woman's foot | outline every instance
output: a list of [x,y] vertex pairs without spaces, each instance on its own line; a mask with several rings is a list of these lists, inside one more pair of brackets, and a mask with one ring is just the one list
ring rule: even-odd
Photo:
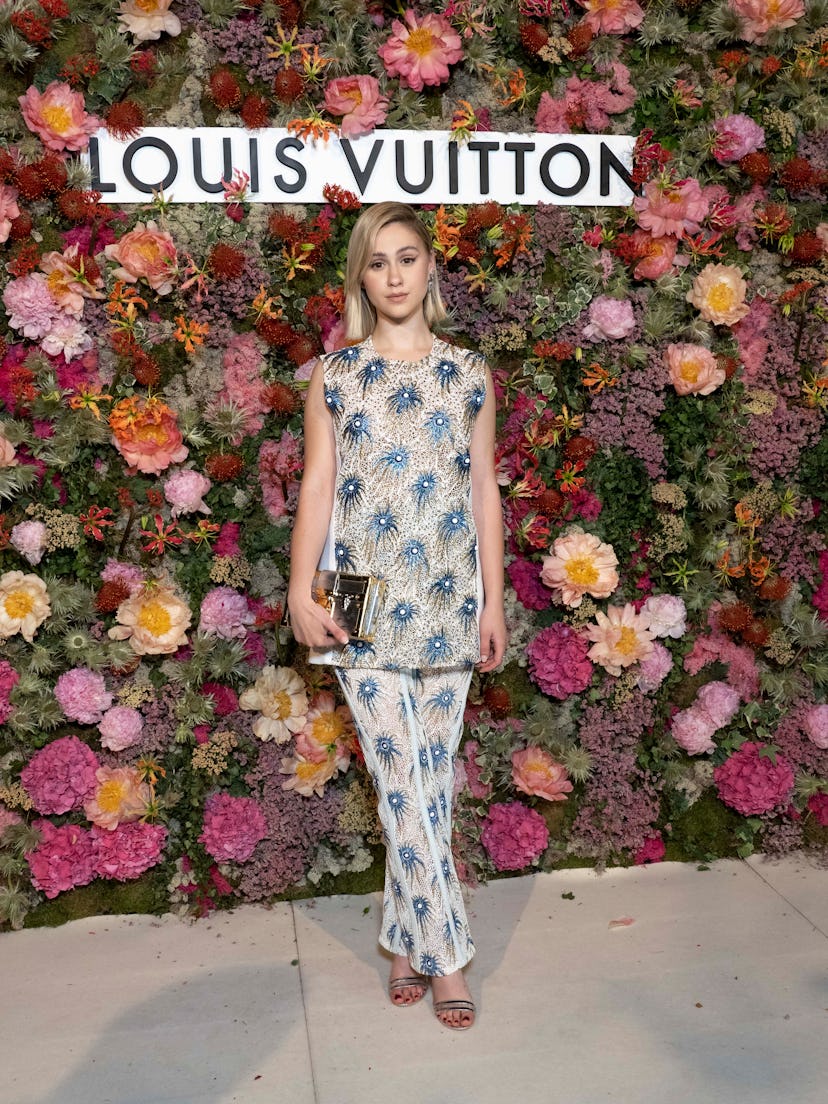
[[401,955],[394,955],[389,980],[389,993],[392,1003],[401,1006],[413,1005],[422,999],[428,989],[428,980],[424,977],[414,975],[408,958]]
[[465,1030],[475,1023],[475,1010],[463,972],[459,970],[447,976],[432,978],[432,988],[435,1014],[443,1025],[456,1030]]

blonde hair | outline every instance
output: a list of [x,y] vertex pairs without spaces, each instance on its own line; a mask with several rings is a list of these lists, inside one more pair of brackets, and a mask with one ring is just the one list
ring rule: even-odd
[[[430,256],[433,252],[432,242],[428,229],[411,206],[403,203],[387,201],[366,208],[357,219],[349,239],[344,286],[345,300],[345,321],[348,340],[361,342],[374,330],[377,319],[376,312],[362,286],[362,277],[373,255],[377,234],[390,223],[400,223],[415,232]],[[426,323],[431,328],[444,320],[448,315],[440,294],[436,270],[430,279],[423,305]]]

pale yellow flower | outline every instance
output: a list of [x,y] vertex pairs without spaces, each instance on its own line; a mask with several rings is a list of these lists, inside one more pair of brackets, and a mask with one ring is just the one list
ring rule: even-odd
[[84,810],[87,817],[93,824],[108,830],[114,830],[120,823],[137,820],[144,814],[151,796],[150,787],[142,780],[140,772],[132,767],[114,768],[100,767],[96,772],[98,786],[95,792],[84,804]]
[[709,263],[696,277],[686,299],[698,309],[702,318],[706,321],[731,326],[746,316],[750,310],[745,301],[747,285],[737,266]]
[[137,655],[152,654],[171,654],[187,642],[186,631],[191,623],[191,612],[188,606],[169,586],[151,586],[141,590],[121,603],[116,612],[116,619],[120,623],[109,630],[110,639],[128,640],[132,649]]
[[622,669],[640,661],[650,655],[653,650],[654,637],[649,628],[649,617],[645,614],[636,612],[634,606],[628,603],[623,607],[609,607],[606,614],[599,611],[596,615],[596,623],[585,626],[588,637],[594,643],[588,653],[589,658],[602,666],[612,675],[619,675]]
[[289,776],[282,786],[283,790],[293,790],[298,794],[308,797],[315,795],[322,797],[326,783],[337,773],[337,762],[332,755],[320,761],[309,760],[300,755],[289,758],[283,758],[281,762],[281,773]]
[[305,685],[298,673],[291,668],[266,665],[262,670],[254,685],[246,689],[239,698],[240,708],[247,710],[257,710],[262,714],[253,725],[254,734],[263,741],[271,740],[283,744],[304,727],[308,711],[308,703]]
[[9,571],[0,576],[0,641],[19,633],[31,644],[38,628],[51,614],[50,600],[43,580],[35,574],[16,571]]
[[544,558],[540,577],[542,582],[553,590],[556,600],[572,608],[579,606],[585,594],[600,598],[608,597],[619,585],[619,577],[617,572],[618,560],[611,546],[601,542],[597,536],[586,533],[578,527],[573,527],[566,535],[556,539],[553,544],[553,554]]

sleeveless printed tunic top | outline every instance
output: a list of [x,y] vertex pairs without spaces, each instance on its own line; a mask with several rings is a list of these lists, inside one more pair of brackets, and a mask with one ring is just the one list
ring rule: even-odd
[[370,339],[322,357],[325,402],[333,420],[337,458],[335,497],[326,543],[318,566],[323,569],[378,575],[388,581],[374,642],[353,641],[344,646],[310,649],[310,661],[346,668],[426,668],[467,667],[479,661],[479,615],[484,595],[472,509],[469,447],[473,427],[486,395],[485,361],[480,354],[450,346],[436,337],[429,355],[417,362],[381,358]]

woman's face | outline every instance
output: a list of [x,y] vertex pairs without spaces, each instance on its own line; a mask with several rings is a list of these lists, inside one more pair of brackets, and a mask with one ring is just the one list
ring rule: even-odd
[[402,223],[394,222],[386,225],[377,233],[372,256],[362,276],[362,284],[378,316],[396,322],[403,322],[422,310],[430,273],[433,269],[433,259],[415,230]]

